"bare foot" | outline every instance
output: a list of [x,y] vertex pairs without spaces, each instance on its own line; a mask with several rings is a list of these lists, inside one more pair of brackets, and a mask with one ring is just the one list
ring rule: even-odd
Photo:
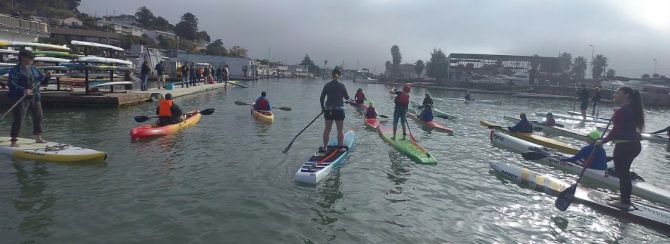
[[12,141],[10,145],[10,147],[20,147],[20,146],[16,141]]
[[38,143],[46,143],[46,142],[42,137],[38,135],[39,136],[36,136],[35,142]]

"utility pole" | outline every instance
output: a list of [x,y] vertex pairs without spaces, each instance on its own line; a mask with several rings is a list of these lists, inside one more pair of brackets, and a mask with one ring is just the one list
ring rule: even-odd
[[593,72],[594,70],[594,63],[595,65],[594,58],[594,52],[595,48],[593,44],[588,45],[591,47],[592,51],[591,68],[591,74],[593,79],[594,75]]

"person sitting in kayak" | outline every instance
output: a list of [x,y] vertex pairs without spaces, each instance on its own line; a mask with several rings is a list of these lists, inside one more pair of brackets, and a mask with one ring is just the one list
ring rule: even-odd
[[521,119],[517,124],[512,127],[508,127],[508,130],[511,132],[530,133],[532,133],[532,127],[531,123],[527,120],[527,117],[525,113],[521,113],[520,115],[520,119]]
[[184,118],[182,111],[178,105],[174,104],[172,94],[167,93],[164,98],[160,100],[159,105],[156,110],[156,114],[158,115],[158,125],[163,126],[172,124],[176,124],[182,122]]
[[404,85],[402,92],[395,89],[395,88],[389,93],[397,95],[394,100],[395,106],[393,118],[393,135],[391,139],[395,141],[395,137],[397,130],[397,125],[400,120],[403,132],[403,140],[407,139],[406,138],[406,114],[408,109],[410,97],[409,94],[412,88],[408,85]]
[[552,113],[550,111],[548,114],[547,112],[545,119],[541,124],[552,127],[556,126],[556,122],[554,118]]
[[261,95],[255,102],[253,106],[255,111],[271,111],[271,106],[272,108],[270,101],[267,99],[265,90],[261,94]]
[[433,119],[432,104],[427,104],[422,106],[424,107],[419,115],[419,117],[422,121],[427,122],[432,121]]
[[464,95],[464,99],[467,101],[470,101],[474,99],[471,97],[471,92],[469,91],[467,91],[465,97]]
[[366,118],[368,119],[372,119],[377,118],[377,115],[376,110],[374,106],[374,102],[373,101],[369,101],[368,103],[368,107],[366,111]]
[[355,95],[354,100],[356,104],[361,105],[363,104],[365,100],[367,100],[364,93],[362,88],[358,88],[358,89]]
[[426,93],[421,106],[420,109],[422,109],[426,106],[428,105],[432,107],[434,103],[432,98],[430,94],[431,93]]
[[[581,148],[577,154],[572,157],[562,157],[560,160],[563,162],[570,162],[585,166],[581,164],[587,163],[587,161],[594,149],[594,143],[601,138],[601,134],[597,131],[593,131],[587,135],[587,141],[588,145]],[[607,170],[607,165],[606,152],[604,148],[600,146],[595,147],[595,152],[592,160],[588,168],[592,169],[601,170]],[[581,160],[581,163],[578,162]]]

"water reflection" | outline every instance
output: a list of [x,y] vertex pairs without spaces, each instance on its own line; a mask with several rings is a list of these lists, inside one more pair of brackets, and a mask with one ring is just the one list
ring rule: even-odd
[[45,194],[47,187],[46,181],[49,176],[46,166],[42,163],[33,163],[28,165],[24,165],[19,161],[15,160],[12,166],[16,171],[17,182],[19,183],[20,195],[12,201],[17,211],[26,213],[26,215],[19,224],[18,228],[21,233],[27,236],[33,237],[46,238],[51,234],[47,230],[53,222],[54,215],[47,211],[55,204],[56,198],[53,194]]

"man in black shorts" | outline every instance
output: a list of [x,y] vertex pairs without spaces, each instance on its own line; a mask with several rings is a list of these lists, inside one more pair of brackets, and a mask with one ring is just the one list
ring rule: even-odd
[[[326,152],[329,140],[329,136],[332,126],[334,120],[336,124],[337,130],[338,147],[340,151],[345,151],[343,144],[344,137],[343,128],[343,122],[345,118],[344,105],[344,101],[349,100],[350,98],[344,84],[338,81],[341,77],[341,73],[339,69],[335,69],[332,73],[332,80],[325,85],[320,96],[320,103],[325,119],[325,126],[323,134],[323,145],[319,151]],[[327,99],[324,105],[324,100],[327,96]]]
[[588,107],[589,95],[589,93],[584,84],[582,84],[580,89],[577,94],[578,98],[577,98],[581,103],[580,108],[583,119],[584,121],[586,118],[586,111]]

